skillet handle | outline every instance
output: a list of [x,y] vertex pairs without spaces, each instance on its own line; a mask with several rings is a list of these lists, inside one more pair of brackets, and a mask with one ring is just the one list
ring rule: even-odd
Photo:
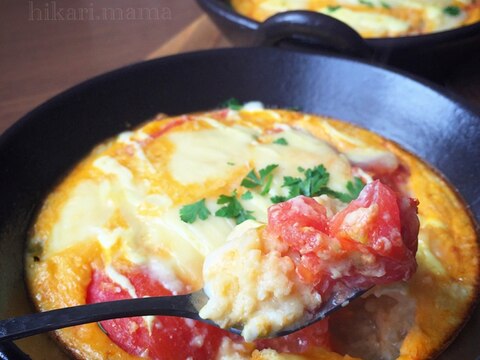
[[319,48],[336,52],[345,55],[369,59],[373,58],[373,51],[356,31],[344,23],[332,17],[323,14],[310,11],[289,11],[272,16],[260,25],[258,35],[256,41],[256,45],[272,46],[276,46],[283,40],[294,40],[295,47],[311,49],[317,49]]

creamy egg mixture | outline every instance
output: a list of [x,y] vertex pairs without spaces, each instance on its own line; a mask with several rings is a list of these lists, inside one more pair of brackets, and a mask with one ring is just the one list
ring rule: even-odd
[[480,2],[476,0],[232,0],[231,2],[235,10],[241,14],[259,21],[264,21],[269,17],[278,13],[293,10],[309,10],[326,14],[346,23],[366,38],[391,37],[422,34],[447,30],[474,23],[480,20]]
[[302,319],[306,311],[313,311],[321,304],[322,300],[320,294],[314,292],[313,288],[296,279],[294,263],[290,257],[281,255],[282,251],[286,246],[277,240],[263,237],[261,232],[265,224],[252,220],[247,220],[236,227],[227,238],[227,243],[207,256],[203,270],[204,288],[209,300],[199,313],[202,318],[211,319],[223,328],[227,328],[243,323],[242,335],[247,342],[277,332]]
[[[129,279],[117,270],[125,265],[147,269],[149,276],[159,282],[173,294],[200,289],[203,285],[204,258],[225,244],[233,228],[242,222],[251,235],[256,231],[255,221],[266,222],[266,212],[274,198],[289,195],[282,180],[287,176],[300,177],[305,170],[322,164],[330,174],[328,186],[336,192],[348,192],[347,185],[359,171],[353,164],[379,156],[387,160],[385,166],[397,166],[400,162],[411,172],[407,190],[420,201],[421,228],[419,238],[418,271],[409,282],[378,289],[366,297],[364,313],[378,314],[375,309],[390,306],[392,316],[382,320],[392,325],[385,327],[379,323],[368,329],[370,336],[378,331],[386,334],[403,326],[395,340],[387,341],[392,348],[376,348],[377,353],[400,359],[426,359],[440,349],[462,323],[476,295],[479,270],[479,251],[473,224],[462,203],[448,185],[426,165],[394,144],[370,132],[339,121],[290,111],[266,110],[255,106],[237,110],[225,109],[220,111],[169,118],[160,117],[131,132],[126,132],[95,148],[55,189],[46,200],[33,227],[26,256],[27,281],[35,304],[41,311],[86,303],[86,291],[96,268],[103,266],[108,277],[132,297],[138,297],[135,288]],[[136,358],[118,347],[95,323],[57,331],[56,336],[62,345],[78,358]],[[363,351],[349,346],[312,348],[306,353],[288,355],[268,350],[256,351],[250,346],[240,347],[227,341],[219,348],[218,359],[233,356],[258,359],[340,359],[345,354],[356,356]],[[288,298],[289,294],[276,289],[272,278],[264,278],[269,293]],[[267,260],[259,265],[269,269],[280,264],[279,275],[288,271],[289,265]],[[250,190],[240,185],[245,178],[262,183]],[[254,235],[250,237],[249,249],[257,254],[260,246]],[[350,328],[358,328],[345,311],[343,322]],[[341,332],[333,320],[330,329],[334,337]],[[307,301],[302,306],[315,306]],[[258,180],[248,176],[253,172]],[[395,314],[404,322],[396,321]]]

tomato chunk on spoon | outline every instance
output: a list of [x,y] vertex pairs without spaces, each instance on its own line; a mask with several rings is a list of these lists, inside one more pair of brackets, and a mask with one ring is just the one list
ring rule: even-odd
[[326,208],[313,199],[301,196],[273,206],[269,209],[268,224],[268,231],[289,246],[295,260],[297,273],[303,281],[316,285],[320,293],[324,294],[337,283],[342,283],[350,287],[367,288],[374,285],[409,279],[416,269],[415,255],[419,225],[417,215],[417,202],[413,199],[402,197],[378,180],[365,185],[358,197],[328,220]]

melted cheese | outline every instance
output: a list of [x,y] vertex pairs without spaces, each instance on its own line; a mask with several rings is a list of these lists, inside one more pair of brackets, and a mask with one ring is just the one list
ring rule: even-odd
[[[89,240],[98,236],[108,246],[111,241],[105,240],[112,237],[103,231],[102,227],[114,212],[114,206],[106,200],[109,185],[107,181],[103,181],[98,184],[88,180],[79,184],[72,192],[71,196],[66,202],[59,217],[58,221],[53,227],[50,238],[46,245],[45,251],[46,255],[58,253],[81,242]],[[69,236],[69,234],[75,234],[75,236]]]
[[175,148],[174,153],[169,163],[169,168],[174,178],[178,181],[185,185],[192,183],[202,183],[211,178],[215,178],[222,177],[232,169],[229,163],[233,163],[237,166],[248,165],[249,155],[249,144],[254,141],[254,133],[236,128],[223,127],[210,130],[200,131],[201,137],[198,132],[176,133],[167,136],[169,140],[173,143]]

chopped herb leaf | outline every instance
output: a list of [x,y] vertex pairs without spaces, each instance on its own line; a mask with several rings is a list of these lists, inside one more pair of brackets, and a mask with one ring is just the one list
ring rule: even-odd
[[230,203],[232,199],[236,199],[237,193],[235,189],[232,194],[232,196],[224,195],[220,195],[220,196],[217,200],[217,204],[223,205],[224,204],[228,204]]
[[260,178],[263,180],[274,170],[278,167],[278,164],[271,164],[260,170],[259,171]]
[[314,194],[320,193],[322,188],[326,186],[329,180],[329,174],[323,165],[321,165],[311,169],[307,169],[304,173],[306,178],[304,184],[302,184],[303,190],[305,195],[310,197],[317,196]]
[[351,181],[348,182],[346,187],[348,191],[348,193],[337,192],[329,189],[329,190],[326,194],[332,197],[336,198],[345,203],[348,203],[358,198],[358,196],[361,191],[364,187],[365,186],[359,177],[355,177],[353,182]]
[[359,3],[370,7],[374,7],[374,5],[371,1],[365,0],[359,0]]
[[253,168],[242,181],[241,185],[247,188],[254,188],[258,186],[263,186],[262,195],[268,185],[268,191],[271,185],[272,179],[269,179],[269,176],[273,170],[275,170],[278,166],[278,164],[271,164],[258,171],[260,172],[258,176]]
[[286,139],[282,137],[283,138],[279,138],[272,142],[275,144],[282,145],[284,145],[284,146],[288,145],[288,143]]
[[323,194],[336,198],[343,202],[347,203],[358,197],[358,195],[364,186],[363,182],[358,178],[355,178],[353,182],[349,181],[346,186],[348,193],[337,192],[331,189],[327,186],[330,175],[323,165],[320,165],[313,168],[305,169],[301,168],[297,169],[304,175],[304,179],[288,176],[284,177],[284,182],[282,186],[288,188],[288,197],[276,196],[271,198],[272,203],[276,203],[281,202],[300,195],[311,197],[319,196]]
[[243,105],[238,99],[234,98],[230,98],[220,105],[221,108],[228,108],[232,110],[241,110],[243,106]]
[[289,187],[289,198],[291,198],[300,195],[304,195],[310,197],[318,196],[324,193],[322,190],[325,188],[329,180],[329,174],[323,165],[320,165],[313,168],[304,170],[303,168],[304,179],[291,177],[284,177],[284,182],[283,187]]
[[257,175],[253,169],[252,169],[242,181],[241,184],[241,186],[243,186],[247,188],[254,188],[261,185],[262,184],[261,180]]
[[274,196],[269,199],[274,203],[274,204],[286,201],[288,200],[288,198],[284,196]]
[[191,223],[195,222],[198,218],[202,220],[206,220],[211,213],[208,209],[205,204],[205,199],[204,199],[192,204],[183,206],[180,210],[180,216],[181,220],[187,223]]
[[233,166],[236,164],[232,162],[227,162],[227,165]]
[[244,209],[242,205],[236,197],[237,195],[235,190],[231,196],[221,195],[217,201],[217,204],[221,205],[225,205],[216,211],[215,215],[219,217],[231,218],[235,220],[237,225],[249,219],[255,219],[252,214],[253,212]]
[[331,13],[336,11],[342,7],[340,6],[328,6],[327,8],[328,12],[330,12]]
[[352,200],[358,198],[358,197],[360,193],[363,189],[365,185],[360,178],[356,177],[355,177],[353,182],[351,181],[350,180],[347,184],[347,189],[352,197]]
[[443,11],[444,13],[451,16],[457,16],[461,13],[461,9],[457,6],[448,6],[443,9]]
[[252,193],[249,191],[245,192],[241,197],[241,199],[246,200],[251,200],[253,197]]
[[284,178],[284,183],[281,187],[288,187],[289,189],[289,198],[292,198],[297,196],[300,195],[300,186],[302,182],[301,178],[296,178],[288,176],[287,176],[285,177]]
[[261,195],[267,195],[270,190],[272,183],[273,179],[273,175],[269,174],[267,178],[264,186],[261,192]]

